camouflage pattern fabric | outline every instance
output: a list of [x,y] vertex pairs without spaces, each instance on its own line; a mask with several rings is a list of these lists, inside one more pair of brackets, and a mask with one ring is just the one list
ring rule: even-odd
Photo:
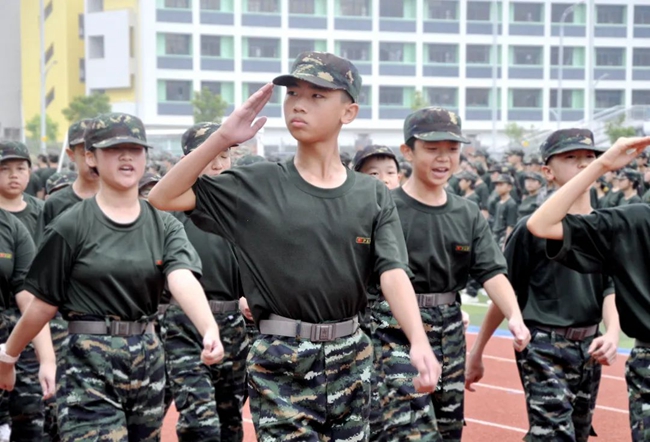
[[[44,431],[51,442],[57,442],[61,440],[59,435],[57,419],[56,396],[45,401]],[[58,313],[50,322],[50,330],[54,348],[57,358],[60,353],[61,347],[63,343],[68,335],[67,326],[67,321],[64,320],[60,313]]]
[[28,161],[31,167],[31,158],[29,152],[27,148],[23,143],[15,141],[0,141],[0,162],[7,160],[24,160]]
[[368,306],[364,312],[360,314],[360,328],[370,337],[373,342],[373,368],[371,382],[371,405],[369,422],[370,426],[370,434],[369,441],[380,440],[384,432],[383,418],[383,414],[381,406],[381,395],[380,391],[384,392],[385,382],[383,372],[376,369],[377,361],[381,360],[381,347],[374,344],[375,323],[372,321],[371,308],[375,301],[369,301]]
[[46,194],[51,194],[54,192],[72,184],[78,176],[76,172],[69,171],[67,172],[57,172],[53,174],[47,179],[45,187]]
[[187,155],[204,143],[212,133],[216,132],[221,125],[213,122],[204,122],[196,124],[190,128],[182,135],[181,142],[182,150],[184,155]]
[[523,352],[515,352],[519,373],[525,393],[529,424],[530,428],[524,440],[529,441],[546,441],[551,440],[585,442],[592,434],[592,421],[602,370],[601,365],[592,359],[588,353],[593,337],[580,341],[571,341],[559,335],[532,328],[532,340]]
[[291,74],[277,77],[273,81],[274,84],[282,86],[290,86],[295,84],[297,80],[302,80],[323,88],[332,89],[343,90],[347,92],[355,103],[358,102],[358,98],[361,90],[362,80],[357,68],[348,60],[326,52],[307,51],[298,55],[293,64],[291,70]]
[[630,356],[626,363],[626,378],[628,390],[630,419],[632,438],[633,442],[650,441],[650,348],[638,346],[632,349]]
[[243,441],[242,409],[244,404],[245,378],[245,366],[248,344],[243,316],[238,312],[228,312],[213,315],[220,328],[220,335],[225,351],[224,360],[219,364],[207,366],[200,361],[203,339],[189,319],[179,306],[170,305],[165,314],[166,333],[164,343],[167,369],[176,407],[180,415],[177,425],[177,433],[179,441],[195,442],[200,441]]
[[[0,425],[11,425],[11,421],[9,411],[9,394],[2,390],[0,390]],[[9,332],[7,325],[7,322],[4,318],[4,311],[3,314],[0,314],[0,342],[5,342],[8,340]]]
[[[44,404],[42,398],[42,389],[39,382],[38,375],[40,366],[31,343],[22,353],[16,365],[16,381],[14,390],[9,393],[9,409],[12,431],[11,440],[29,442],[47,440],[44,433]],[[15,307],[3,311],[10,331],[14,328],[21,316],[19,309]]]
[[81,334],[71,334],[66,338],[57,360],[57,406],[61,440],[67,442],[98,440],[109,440],[113,442],[139,441],[144,442],[159,441],[163,417],[163,391],[165,379],[165,365],[162,345],[155,334],[146,334],[124,337]]
[[[165,369],[166,375],[166,379],[164,389],[164,398],[163,402],[164,406],[164,415],[166,415],[173,401],[173,395],[169,375],[167,372],[167,356],[165,356],[166,367]],[[164,321],[164,313],[160,313],[160,309],[159,311],[156,323],[156,332],[158,336],[160,341],[164,343],[164,338],[165,339],[167,327]],[[163,305],[160,303],[159,308]],[[164,350],[164,344],[163,345]]]
[[[259,337],[260,333],[258,328],[254,322],[249,320],[244,317],[245,325],[246,329],[246,333],[248,341],[247,354],[250,350],[250,348],[258,337]],[[244,393],[244,404],[248,399],[248,389],[246,386]],[[248,374],[246,370],[246,378],[245,385],[248,386]]]
[[74,146],[84,143],[85,132],[90,123],[93,120],[89,118],[87,119],[83,119],[76,122],[71,125],[68,130],[68,146]]
[[369,436],[370,382],[372,374],[372,345],[370,339],[361,329],[354,334],[328,342],[314,342],[288,337],[261,335],[251,347],[248,358],[250,406],[258,441],[268,442],[297,440],[348,441],[365,441]]
[[593,134],[589,129],[570,128],[558,130],[554,132],[544,141],[540,147],[540,152],[542,156],[542,160],[547,163],[551,156],[575,150],[589,150],[601,153],[606,150],[595,146]]
[[88,150],[107,148],[125,144],[133,144],[142,146],[146,148],[153,148],[146,142],[146,132],[143,123],[138,117],[123,113],[109,113],[100,115],[92,120],[89,124],[85,132],[85,148]]
[[403,125],[404,140],[408,141],[412,138],[428,141],[455,141],[466,144],[471,142],[462,135],[461,129],[462,125],[461,118],[455,113],[446,109],[437,107],[427,107],[419,110],[407,116]]

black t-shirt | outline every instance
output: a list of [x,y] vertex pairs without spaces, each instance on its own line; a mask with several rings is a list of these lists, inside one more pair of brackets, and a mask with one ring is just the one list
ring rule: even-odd
[[432,293],[457,292],[465,287],[470,276],[481,284],[493,277],[507,272],[505,260],[492,235],[485,219],[477,205],[459,196],[447,193],[447,203],[441,206],[429,206],[410,197],[403,189],[399,188],[392,192],[398,211],[408,251],[410,269],[413,274],[412,283],[416,293]]
[[634,194],[629,199],[624,197],[620,199],[619,206],[624,206],[634,204],[639,204],[643,203],[642,199],[638,195]]
[[478,207],[479,205],[479,209],[483,210],[484,208],[485,207],[481,205],[481,199],[477,193],[475,192],[470,195],[466,196],[465,197],[466,200],[474,202]]
[[519,222],[507,240],[504,253],[507,261],[509,279],[515,291],[524,320],[528,323],[557,327],[578,327],[598,324],[602,319],[602,308],[604,297],[614,292],[613,281],[603,273],[582,274],[548,258],[546,254],[546,243],[543,239],[533,236],[526,227],[528,216],[519,221]]
[[620,191],[610,191],[599,200],[599,208],[611,208],[619,206],[620,202],[623,198],[623,193]]
[[22,210],[17,212],[10,212],[15,216],[23,223],[28,230],[32,238],[35,239],[37,235],[36,234],[38,221],[44,206],[44,201],[27,194],[23,194],[23,198],[26,203],[26,207]]
[[522,201],[518,208],[518,218],[522,218],[522,217],[530,215],[539,207],[538,200],[538,195],[527,195]]
[[347,170],[347,180],[339,188],[325,189],[316,187],[303,180],[291,159],[283,163],[260,163],[227,171],[216,177],[200,177],[193,187],[196,198],[196,207],[189,217],[203,229],[223,236],[235,245],[245,294],[256,322],[273,313],[294,319],[318,323],[354,317],[363,310],[367,302],[365,290],[377,282],[380,274],[388,270],[399,268],[408,270],[406,249],[395,205],[385,185],[375,178]]
[[508,227],[515,227],[517,220],[517,204],[510,197],[507,201],[497,200],[493,226],[494,235],[499,238],[505,236]]
[[42,168],[38,169],[33,173],[39,178],[40,184],[39,190],[45,189],[46,184],[48,179],[56,172],[56,168],[48,167],[46,168]]
[[146,202],[141,200],[141,214],[132,224],[117,224],[104,215],[93,197],[78,204],[57,218],[47,229],[25,284],[28,291],[49,304],[57,306],[66,319],[71,311],[94,317],[103,318],[108,316],[134,321],[156,313],[167,275],[178,269],[189,269],[197,274],[201,272],[200,262],[196,252],[188,240],[182,224],[170,214],[158,211]]
[[650,204],[650,189],[643,194],[642,201],[643,203]]
[[173,215],[183,224],[187,237],[197,252],[202,264],[202,274],[201,282],[208,300],[222,301],[237,300],[243,296],[240,274],[234,246],[224,238],[200,229],[182,212],[174,212]]
[[567,215],[562,222],[564,235],[563,241],[547,241],[547,252],[548,256],[578,271],[585,273],[605,273],[611,276],[614,282],[616,294],[616,303],[623,332],[632,338],[647,340],[650,335],[650,274],[646,257],[650,256],[650,207],[644,204],[635,204],[618,208],[598,210],[587,216]]
[[74,192],[72,186],[68,186],[51,195],[45,202],[37,223],[35,241],[37,245],[39,245],[46,226],[47,226],[59,215],[71,207],[84,200]]
[[459,181],[460,181],[456,175],[451,175],[448,181],[448,190],[449,190],[454,193],[454,194],[459,195],[462,193],[459,185]]
[[41,190],[41,181],[37,174],[35,172],[30,174],[30,178],[27,186],[24,192],[24,193],[28,194],[32,196],[37,196],[38,191]]
[[486,210],[488,206],[488,200],[490,196],[490,192],[486,183],[481,183],[476,185],[474,191],[477,196],[478,196],[480,201],[479,206],[482,210]]
[[16,306],[15,295],[23,290],[23,283],[34,257],[35,251],[34,244],[26,227],[14,216],[9,212],[0,208],[0,309],[5,309]]

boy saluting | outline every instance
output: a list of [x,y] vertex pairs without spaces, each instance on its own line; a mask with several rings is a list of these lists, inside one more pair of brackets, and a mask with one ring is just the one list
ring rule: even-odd
[[259,441],[298,439],[367,440],[372,356],[371,340],[358,328],[358,315],[367,304],[365,289],[378,278],[384,294],[411,343],[411,361],[421,375],[415,380],[422,391],[434,389],[441,370],[430,348],[420,317],[414,292],[409,280],[406,248],[395,206],[385,185],[378,180],[346,169],[340,162],[337,139],[342,126],[356,119],[361,79],[356,68],[349,61],[328,53],[306,52],[299,55],[290,74],[275,78],[274,84],[288,86],[283,108],[288,129],[298,142],[296,157],[284,163],[261,163],[227,171],[217,177],[198,177],[203,169],[215,157],[233,145],[252,138],[265,122],[265,117],[253,122],[272,94],[273,85],[266,85],[250,97],[207,141],[176,165],[150,193],[149,201],[162,210],[191,211],[191,218],[202,228],[221,235],[237,245],[245,294],[262,335],[253,343],[248,362],[251,408]]

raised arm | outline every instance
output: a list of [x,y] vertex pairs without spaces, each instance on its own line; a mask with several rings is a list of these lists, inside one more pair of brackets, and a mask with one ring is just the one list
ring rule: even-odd
[[256,92],[229,116],[219,129],[210,136],[200,147],[193,151],[174,166],[152,190],[149,195],[149,202],[156,208],[166,211],[185,211],[194,209],[196,201],[192,187],[203,170],[215,157],[230,147],[250,139],[259,131],[266,121],[266,117],[262,117],[255,121],[259,113],[271,97],[273,85],[269,83]]

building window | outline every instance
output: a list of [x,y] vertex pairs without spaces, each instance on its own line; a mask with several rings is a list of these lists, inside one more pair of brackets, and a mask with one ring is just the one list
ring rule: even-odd
[[86,72],[85,71],[85,60],[86,59],[82,58],[80,59],[79,60],[79,78],[80,82],[85,83]]
[[[573,108],[573,91],[564,89],[562,91],[562,108]],[[558,89],[550,89],[550,108],[553,109],[557,108],[558,104],[557,101],[557,95]]]
[[295,58],[303,52],[314,51],[316,44],[315,40],[289,39],[289,57],[293,59]]
[[191,40],[192,36],[187,34],[165,34],[165,55],[191,55]]
[[221,55],[221,36],[205,35],[201,35],[201,56],[220,57]]
[[380,0],[380,17],[395,18],[404,18],[404,6],[402,1],[388,0]]
[[43,10],[44,15],[44,19],[47,20],[47,19],[51,14],[53,10],[53,1],[50,1],[44,8],[44,12]]
[[603,109],[621,105],[623,104],[624,90],[597,90],[595,93],[596,108]]
[[427,88],[426,92],[429,104],[432,106],[436,106],[454,108],[457,106],[457,88]]
[[512,89],[512,108],[541,108],[541,89]]
[[467,6],[467,21],[491,21],[491,2],[479,1],[468,1]]
[[642,25],[650,25],[650,6],[644,6],[636,5],[634,12],[634,23]]
[[404,46],[402,43],[382,42],[380,44],[380,61],[391,62],[404,62]]
[[54,50],[53,44],[51,44],[48,48],[45,53],[45,64],[46,64],[51,60],[53,56]]
[[83,39],[85,35],[85,15],[83,14],[79,14],[78,17],[78,35],[80,39]]
[[55,97],[55,91],[53,87],[47,94],[46,97],[46,107],[47,107],[51,104]]
[[212,94],[217,95],[221,95],[221,92],[222,86],[221,82],[211,81],[204,81],[202,82],[201,83],[201,88],[202,90],[206,89],[210,91]]
[[633,48],[633,66],[650,67],[650,48]]
[[358,96],[358,98],[357,102],[360,106],[365,105],[371,105],[371,91],[370,86],[362,86],[362,87]]
[[20,133],[20,128],[4,128],[4,138],[8,140],[20,140],[20,136],[21,132]]
[[485,88],[466,88],[466,106],[470,108],[486,108],[490,107],[490,101],[491,89]]
[[533,65],[537,66],[542,64],[542,47],[524,46],[514,46],[513,49],[513,59],[514,65]]
[[221,1],[219,0],[201,0],[200,5],[200,9],[203,10],[207,10],[220,11],[221,9]]
[[252,38],[248,38],[248,58],[279,58],[279,39]]
[[102,12],[104,9],[104,4],[103,0],[88,0],[87,4],[88,10],[86,10],[90,13],[98,12]]
[[514,13],[514,22],[535,22],[539,23],[543,21],[543,4],[539,3],[513,3]]
[[279,13],[279,7],[278,0],[248,0],[247,5],[247,12],[262,13]]
[[404,98],[404,91],[403,87],[387,86],[381,86],[379,92],[379,104],[389,106],[403,106]]
[[[573,66],[575,47],[568,47],[564,46],[563,49],[563,66]],[[559,52],[559,47],[551,47],[551,66],[558,66]]]
[[363,16],[365,17],[370,16],[370,0],[340,0],[340,12],[342,16]]
[[486,45],[467,45],[466,54],[466,58],[467,64],[490,64],[491,61],[490,56],[492,46]]
[[650,105],[650,90],[633,90],[632,93],[632,105]]
[[446,45],[429,44],[428,47],[428,63],[453,64],[457,64],[457,59],[458,45]]
[[596,48],[596,66],[624,66],[624,60],[625,48]]
[[104,36],[90,36],[88,40],[89,44],[88,53],[88,57],[91,59],[103,59],[105,55],[104,46]]
[[349,60],[356,61],[370,61],[371,47],[371,42],[347,41],[340,41],[340,48],[341,56]]
[[458,1],[434,0],[427,0],[428,18],[434,20],[457,20],[458,16]]
[[191,7],[190,0],[164,0],[164,8],[181,9],[190,9]]
[[[562,15],[565,11],[573,5],[572,3],[553,3],[551,6],[551,19],[553,23],[560,23]],[[565,17],[564,23],[574,23],[574,14],[575,8]]]
[[596,5],[597,24],[625,24],[625,6],[613,5]]
[[315,0],[289,0],[289,13],[293,14],[314,15],[315,13]]
[[[247,97],[252,95],[265,85],[265,83],[246,83],[247,90],[245,92]],[[281,88],[275,88],[270,99],[268,103],[271,104],[281,104],[281,96],[279,92]]]
[[192,82],[190,81],[185,81],[167,80],[165,85],[166,97],[166,101],[178,101],[187,102],[191,100]]

